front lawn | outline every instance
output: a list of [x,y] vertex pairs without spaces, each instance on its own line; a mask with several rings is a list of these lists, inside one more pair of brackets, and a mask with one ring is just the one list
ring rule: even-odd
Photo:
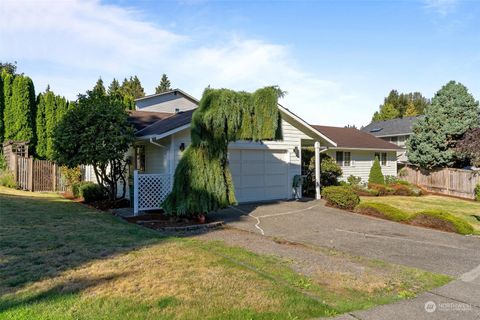
[[362,201],[374,202],[387,204],[397,208],[411,215],[419,211],[432,210],[442,210],[463,219],[472,225],[476,231],[474,233],[480,233],[480,221],[474,216],[478,216],[480,220],[480,202],[476,202],[443,196],[433,195],[428,195],[419,197],[401,196],[364,197],[360,197]]
[[64,199],[54,194],[36,194],[0,188],[0,318],[5,319],[253,319],[303,319],[336,314],[408,297],[448,282],[448,277],[410,268],[375,262],[364,263],[388,272],[385,282],[369,277],[366,284],[361,279],[339,278],[335,283],[313,279],[294,272],[289,262],[276,257],[259,255],[240,248],[227,246],[223,243],[160,236],[157,232],[124,222],[110,215]]

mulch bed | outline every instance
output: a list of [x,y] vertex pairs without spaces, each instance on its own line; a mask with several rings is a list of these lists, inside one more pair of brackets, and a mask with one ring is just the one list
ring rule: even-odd
[[222,222],[213,219],[207,216],[205,223],[201,223],[196,219],[189,219],[185,218],[181,219],[164,215],[163,213],[151,213],[133,217],[125,217],[124,219],[129,222],[138,224],[152,229],[159,230],[190,229],[214,227],[219,226]]

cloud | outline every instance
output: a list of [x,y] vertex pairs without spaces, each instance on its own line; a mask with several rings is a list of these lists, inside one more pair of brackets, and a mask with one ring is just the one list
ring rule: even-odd
[[205,35],[193,33],[187,35],[175,33],[159,24],[148,22],[141,12],[132,8],[104,4],[95,0],[81,1],[77,0],[65,1],[29,1],[6,0],[0,6],[0,46],[2,50],[2,60],[18,61],[20,70],[30,75],[34,79],[38,92],[50,84],[53,90],[72,99],[79,93],[92,87],[99,75],[108,83],[113,77],[120,78],[135,74],[139,76],[148,93],[152,92],[162,73],[167,73],[175,85],[199,97],[206,86],[231,88],[239,90],[252,90],[267,85],[278,85],[289,93],[281,103],[312,123],[338,125],[350,123],[362,124],[368,121],[368,115],[363,114],[359,117],[352,113],[352,106],[356,103],[356,109],[364,107],[370,102],[364,93],[349,91],[341,82],[320,78],[299,66],[288,46],[243,37],[223,31],[208,38],[216,40],[205,42]]
[[425,6],[428,10],[432,10],[442,16],[445,16],[452,12],[457,6],[459,2],[459,0],[425,0]]

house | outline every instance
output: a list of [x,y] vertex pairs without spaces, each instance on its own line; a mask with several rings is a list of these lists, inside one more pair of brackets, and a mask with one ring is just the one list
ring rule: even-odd
[[361,178],[363,182],[368,182],[370,170],[376,157],[379,159],[383,175],[397,176],[397,155],[398,147],[391,143],[354,128],[350,128],[314,125],[314,128],[337,144],[336,146],[328,147],[325,153],[336,160],[337,164],[341,167],[343,174],[339,179],[345,181],[351,175]]
[[[261,142],[239,141],[229,144],[228,160],[234,183],[236,199],[240,202],[250,202],[293,198],[295,193],[292,187],[294,177],[301,174],[301,149],[307,146],[315,146],[317,152],[327,151],[337,155],[337,151],[354,160],[341,159],[338,152],[338,161],[342,161],[342,167],[349,166],[354,169],[346,172],[364,177],[365,167],[372,164],[376,151],[381,158],[385,152],[388,165],[384,165],[386,174],[396,174],[395,146],[357,130],[353,132],[319,127],[312,126],[283,106],[279,105],[282,121],[283,140]],[[179,89],[142,98],[137,100],[137,109],[130,113],[130,121],[136,129],[134,145],[129,152],[134,179],[133,187],[134,207],[135,212],[142,210],[157,209],[171,190],[175,169],[184,151],[190,143],[190,126],[192,115],[199,101]],[[361,144],[358,140],[362,139],[370,141],[374,140],[378,144]],[[352,142],[342,136],[355,133]],[[318,183],[317,197],[320,197]],[[336,134],[340,131],[344,134]]]
[[421,116],[415,117],[407,117],[389,120],[371,122],[370,124],[360,129],[364,132],[366,132],[376,137],[392,143],[396,145],[402,149],[398,151],[397,157],[399,164],[406,164],[408,161],[406,146],[406,142],[409,137],[412,133],[413,122]]

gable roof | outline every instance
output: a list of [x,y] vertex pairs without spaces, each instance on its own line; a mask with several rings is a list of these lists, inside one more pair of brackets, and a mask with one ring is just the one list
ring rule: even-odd
[[354,128],[349,128],[315,125],[311,125],[318,131],[332,140],[336,142],[337,146],[335,147],[338,149],[344,148],[349,149],[365,149],[388,150],[397,150],[400,148],[396,145],[391,143],[375,137],[367,133]]
[[170,116],[166,118],[160,120],[141,130],[136,133],[136,137],[159,136],[163,135],[173,130],[190,124],[192,117],[192,115],[195,109],[190,110],[173,114],[169,114]]
[[175,94],[173,95],[179,94],[183,96],[194,103],[198,105],[199,101],[199,100],[180,89],[176,88],[169,91],[164,92],[156,94],[153,94],[142,97],[135,99],[135,101],[139,101],[146,100],[156,97],[163,96],[161,95]]
[[418,116],[414,117],[407,117],[396,119],[372,122],[361,130],[368,133],[378,137],[387,136],[406,135],[412,133],[412,126],[414,121],[419,118],[424,116]]
[[142,111],[136,110],[132,110],[128,112],[128,122],[134,127],[135,131],[139,131],[149,126],[158,121],[172,116],[172,113],[158,112]]

